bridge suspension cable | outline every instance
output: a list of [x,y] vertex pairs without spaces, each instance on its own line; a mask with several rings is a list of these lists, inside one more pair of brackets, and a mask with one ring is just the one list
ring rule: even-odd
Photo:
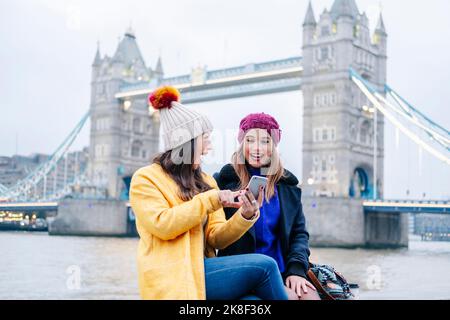
[[[89,117],[89,112],[87,112],[81,119],[75,127],[58,147],[55,152],[51,155],[47,161],[41,164],[23,179],[17,182],[17,184],[6,190],[0,190],[0,197],[5,198],[9,200],[16,201],[28,200],[32,191],[34,191],[39,183],[44,179],[44,192],[41,200],[49,200],[50,198],[55,199],[56,196],[64,194],[63,190],[58,191],[54,189],[52,194],[47,195],[46,189],[47,185],[46,182],[47,176],[51,171],[55,169],[58,163],[67,153],[69,149],[78,136],[81,130]],[[79,177],[75,177],[73,181],[79,181],[85,172],[81,172]],[[67,190],[67,185],[65,185],[63,189]],[[57,179],[56,172],[54,179]]]
[[[450,151],[450,134],[448,131],[427,118],[422,116],[418,117],[411,112],[409,112],[405,105],[405,100],[393,91],[389,89],[386,91],[403,110],[404,110],[403,115],[407,115],[411,121],[420,126],[424,129],[429,137],[433,140],[441,145],[449,151]],[[425,119],[426,124],[424,124],[418,119]]]
[[[352,80],[365,95],[374,106],[378,110],[397,128],[407,136],[414,142],[435,157],[449,165],[450,165],[450,158],[445,154],[441,152],[422,139],[398,120],[388,109],[388,108],[401,113],[398,108],[393,106],[381,95],[377,91],[371,84],[354,70],[350,68],[350,76]],[[441,142],[446,142],[449,135],[447,130],[436,124],[415,109],[409,109],[418,114],[430,124],[427,126],[420,125],[417,121],[411,120],[411,116],[407,118],[417,127],[428,134],[438,138]],[[442,131],[440,135],[434,130],[429,127],[431,126]],[[448,147],[445,147],[445,151],[448,152]],[[401,107],[405,110],[405,105]]]
[[7,187],[0,183],[0,194],[5,192],[9,189]]
[[432,126],[442,131],[448,136],[450,136],[450,131],[441,126],[428,117],[413,106],[390,87],[387,85],[385,85],[385,90],[392,95],[395,96],[404,103],[409,110],[409,111],[418,115],[426,121]]
[[[427,133],[430,138],[431,138],[441,145],[449,151],[450,151],[450,136],[448,138],[422,123],[415,117],[409,113],[404,110],[403,108],[399,108],[390,103],[387,99],[377,92],[373,95],[382,102],[393,111],[401,116],[413,124],[419,127]],[[393,97],[396,102],[401,106],[401,102],[396,99],[398,98]]]

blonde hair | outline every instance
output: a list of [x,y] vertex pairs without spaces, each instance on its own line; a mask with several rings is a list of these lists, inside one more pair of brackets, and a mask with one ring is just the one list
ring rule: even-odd
[[[264,195],[267,203],[274,196],[275,192],[275,186],[278,181],[283,177],[284,173],[284,168],[281,162],[278,151],[272,143],[272,153],[269,168],[262,167],[260,171],[267,170],[266,174],[268,181],[265,191]],[[247,187],[251,177],[246,166],[246,161],[244,151],[244,142],[242,142],[239,147],[237,151],[233,153],[231,163],[240,181],[237,191]]]

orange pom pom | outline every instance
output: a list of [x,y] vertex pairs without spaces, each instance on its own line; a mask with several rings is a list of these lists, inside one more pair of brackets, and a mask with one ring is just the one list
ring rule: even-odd
[[157,110],[165,108],[171,108],[171,103],[174,101],[179,102],[181,97],[180,93],[175,87],[169,86],[164,86],[157,89],[151,94],[150,94],[148,99],[150,104]]

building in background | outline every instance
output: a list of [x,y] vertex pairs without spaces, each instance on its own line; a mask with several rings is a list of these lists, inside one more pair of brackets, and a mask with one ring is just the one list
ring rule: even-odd
[[125,186],[123,179],[133,174],[135,170],[149,163],[149,159],[158,151],[159,131],[159,120],[156,114],[152,117],[145,97],[139,100],[129,101],[122,101],[116,98],[115,94],[125,85],[145,82],[149,85],[159,83],[163,75],[161,60],[158,60],[155,70],[148,68],[137,45],[133,31],[128,29],[112,57],[106,56],[102,58],[98,47],[92,67],[90,118],[91,122],[89,156],[89,181],[98,188],[104,188],[108,197],[118,198],[123,194]]
[[[369,21],[365,13],[360,13],[354,0],[336,0],[330,10],[325,9],[317,22],[310,2],[303,26],[303,76],[302,87],[304,99],[303,130],[303,166],[304,194],[314,196],[372,198],[377,185],[377,197],[383,197],[384,129],[384,118],[379,114],[377,118],[377,139],[374,135],[374,114],[375,110],[365,96],[351,81],[349,75],[349,68],[355,69],[382,93],[386,82],[386,59],[387,35],[381,14],[374,34],[369,31]],[[376,148],[376,161],[373,160]],[[373,180],[376,169],[376,181]]]
[[[59,161],[55,168],[52,172],[36,185],[30,196],[30,200],[42,198],[44,194],[48,195],[54,193],[73,181],[78,174],[84,171],[88,164],[89,150],[86,146],[82,151],[75,151],[67,153],[63,159]],[[0,157],[0,185],[9,188],[15,185],[19,181],[25,178],[38,167],[48,161],[51,155],[41,154],[35,154],[28,156],[15,155],[11,157]]]

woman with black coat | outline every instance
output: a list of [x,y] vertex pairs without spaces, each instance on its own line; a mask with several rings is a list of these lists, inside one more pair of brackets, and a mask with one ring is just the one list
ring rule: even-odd
[[[260,219],[240,239],[225,249],[219,250],[218,255],[223,256],[237,255],[251,253],[260,253],[272,257],[277,263],[285,283],[289,298],[303,300],[320,299],[314,287],[306,278],[306,273],[308,269],[310,252],[308,243],[309,237],[307,230],[301,202],[301,190],[298,186],[299,182],[297,178],[282,166],[277,147],[281,137],[281,131],[277,122],[271,115],[263,114],[250,114],[241,121],[238,139],[240,143],[239,149],[233,154],[232,163],[225,165],[215,177],[221,190],[239,190],[247,187],[252,176],[256,175],[268,178],[267,184],[264,190],[264,198],[263,205],[260,209]],[[231,218],[237,209],[225,208],[225,214],[227,219]]]

